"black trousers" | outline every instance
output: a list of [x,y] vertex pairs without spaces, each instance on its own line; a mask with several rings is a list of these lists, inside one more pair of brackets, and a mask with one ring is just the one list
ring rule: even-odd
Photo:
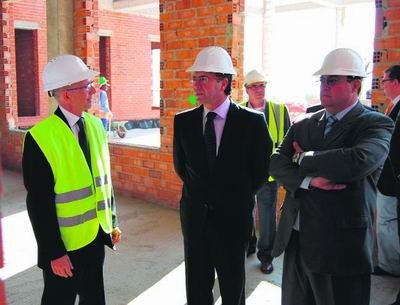
[[99,228],[99,233],[94,241],[85,247],[75,251],[67,252],[74,268],[72,277],[66,278],[61,277],[54,274],[51,267],[43,270],[44,284],[44,289],[42,297],[41,305],[74,305],[77,295],[79,295],[79,305],[105,305],[105,298],[103,276],[103,266],[105,254],[104,243],[104,232]]
[[215,272],[217,273],[221,296],[223,305],[245,305],[245,262],[247,243],[236,243],[225,241],[217,240],[212,233],[212,228],[209,228],[200,241],[194,244],[184,241],[185,261],[186,285],[187,305],[210,305],[214,304],[213,288],[215,280]]
[[369,305],[371,279],[370,274],[351,276],[334,276],[326,274],[320,274],[310,271],[304,263],[300,248],[298,232],[293,230],[292,235],[284,256],[282,283],[282,305]]

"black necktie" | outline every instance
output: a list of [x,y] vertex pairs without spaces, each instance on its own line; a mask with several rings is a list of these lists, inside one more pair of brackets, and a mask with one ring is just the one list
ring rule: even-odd
[[218,115],[214,112],[209,112],[207,115],[207,120],[205,125],[204,138],[206,149],[206,153],[208,164],[208,166],[211,173],[213,171],[216,158],[216,147],[217,149],[216,141],[216,137],[214,125],[214,118]]
[[84,154],[86,160],[89,166],[90,169],[91,167],[90,156],[90,152],[89,148],[85,131],[84,126],[84,120],[81,116],[77,122],[79,129],[78,137],[79,139],[79,144]]

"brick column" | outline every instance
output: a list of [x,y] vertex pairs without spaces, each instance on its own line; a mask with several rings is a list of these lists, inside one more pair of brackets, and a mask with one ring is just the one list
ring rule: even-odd
[[184,71],[192,64],[197,54],[203,47],[215,45],[225,48],[231,56],[238,75],[234,78],[232,96],[234,100],[238,101],[242,99],[243,70],[244,14],[244,0],[178,0],[174,1],[160,0],[160,36],[161,62],[160,66],[161,80],[160,124],[161,128],[161,152],[172,153],[173,119],[175,113],[184,109],[194,107],[187,101],[192,92],[192,86],[190,82],[190,74]]
[[384,0],[375,0],[376,8],[375,35],[373,61],[372,99],[372,103],[378,110],[383,111],[389,101],[385,96],[380,83],[384,70],[391,66],[400,62],[400,1],[392,0],[382,1]]
[[2,139],[1,146],[5,145],[4,140],[8,132],[8,123],[13,119],[12,114],[15,109],[13,109],[12,96],[12,85],[11,76],[12,72],[11,59],[11,46],[10,37],[12,29],[10,10],[11,3],[1,2],[0,5],[1,9],[0,22],[0,138]]
[[74,48],[75,54],[83,59],[90,68],[99,71],[99,47],[98,24],[98,0],[74,0]]
[[[11,102],[9,92],[11,87],[9,74],[10,68],[10,53],[9,30],[10,22],[9,5],[4,1],[0,3],[0,77],[0,198],[3,198],[3,190],[2,181],[3,175],[2,156],[2,147],[4,147],[4,139],[8,130],[7,118],[10,117],[10,112]],[[0,277],[0,304],[6,304],[4,284],[3,280]],[[4,267],[2,238],[1,227],[1,222],[0,224],[0,268]]]

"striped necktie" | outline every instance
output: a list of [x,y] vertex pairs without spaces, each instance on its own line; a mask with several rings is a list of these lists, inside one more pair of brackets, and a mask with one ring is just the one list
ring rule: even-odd
[[324,133],[325,138],[327,135],[332,129],[334,125],[338,120],[335,116],[332,115],[327,118],[326,119],[326,123]]

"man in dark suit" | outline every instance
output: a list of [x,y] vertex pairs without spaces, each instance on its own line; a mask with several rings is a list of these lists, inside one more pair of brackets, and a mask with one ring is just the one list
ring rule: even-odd
[[38,246],[38,266],[43,269],[44,287],[41,305],[73,305],[78,294],[79,304],[92,305],[105,305],[105,298],[103,278],[103,265],[105,254],[104,245],[112,246],[119,242],[121,232],[117,226],[111,185],[110,160],[106,136],[100,120],[84,112],[89,108],[95,91],[91,79],[99,73],[88,69],[80,58],[72,55],[64,55],[54,59],[47,64],[43,73],[44,88],[50,95],[55,97],[59,105],[55,113],[31,128],[24,139],[23,170],[24,184],[27,190],[27,208]]
[[183,182],[183,188],[180,208],[181,222],[184,240],[187,305],[214,305],[213,292],[215,270],[217,274],[223,305],[245,305],[245,264],[246,250],[253,226],[253,219],[252,215],[255,192],[267,178],[269,159],[272,147],[263,113],[246,109],[234,104],[230,98],[232,75],[236,74],[230,57],[226,51],[219,47],[208,47],[200,51],[194,63],[187,71],[192,73],[193,88],[198,102],[202,106],[176,114],[174,124],[174,163],[176,172]]
[[390,150],[377,185],[378,189],[376,205],[377,211],[377,221],[376,225],[377,247],[378,253],[377,260],[377,264],[374,269],[374,275],[385,275],[400,276],[400,246],[398,237],[397,214],[397,203],[396,192],[398,175],[400,174],[400,138],[398,137],[400,126],[396,121],[400,110],[400,65],[396,65],[387,69],[384,73],[381,83],[385,94],[391,101],[386,109],[385,114],[395,123],[395,130],[391,141]]
[[320,70],[314,74],[321,76],[320,98],[324,109],[309,115],[293,124],[281,145],[271,158],[270,173],[285,187],[287,191],[273,251],[273,256],[279,256],[285,249],[282,284],[282,305],[369,305],[370,293],[370,277],[373,267],[372,259],[373,241],[372,227],[373,219],[373,208],[376,196],[376,184],[385,159],[388,154],[393,122],[381,114],[366,109],[358,100],[362,79],[366,76],[362,58],[352,49],[341,48],[334,50],[327,55]]
[[[257,257],[261,263],[260,268],[261,272],[268,274],[273,273],[273,258],[271,254],[276,231],[276,203],[279,186],[271,175],[259,189],[256,194],[256,202],[258,210],[258,217],[259,239],[257,244],[256,228],[254,228],[251,240],[247,252],[247,256],[251,255],[258,247]],[[291,124],[288,110],[285,104],[266,100],[265,95],[267,80],[263,73],[256,70],[252,70],[245,75],[244,83],[248,97],[248,101],[240,104],[243,106],[263,112],[267,122],[269,131],[269,135],[264,135],[268,137],[271,136],[273,143],[273,149],[279,146],[283,139]]]

